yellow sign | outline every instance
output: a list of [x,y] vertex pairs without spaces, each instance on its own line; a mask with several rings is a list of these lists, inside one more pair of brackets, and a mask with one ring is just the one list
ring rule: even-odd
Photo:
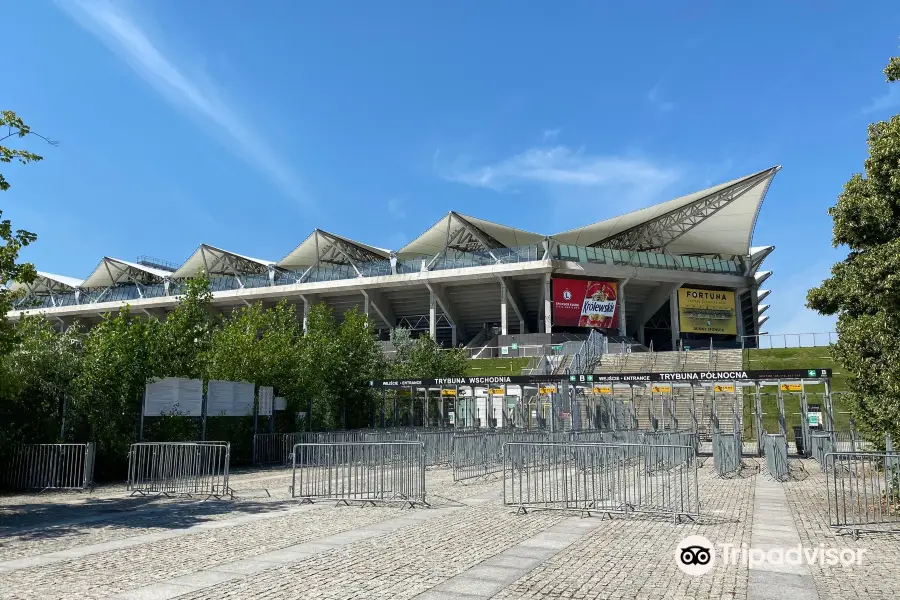
[[609,394],[613,393],[612,386],[595,386],[593,389],[594,394]]
[[678,290],[680,331],[684,333],[693,333],[737,335],[737,328],[735,298],[734,292],[728,291],[695,289],[691,288],[681,288]]
[[546,387],[540,387],[539,392],[541,394],[549,394],[556,393],[557,391],[556,386],[550,386]]
[[714,393],[735,393],[735,384],[721,384],[719,385],[714,385]]
[[456,391],[451,389],[442,389],[441,391],[441,395],[444,396],[454,396],[456,395]]
[[504,395],[504,390],[501,388],[490,388],[487,392],[491,395]]
[[672,391],[671,385],[665,384],[655,384],[651,386],[651,393],[667,393]]
[[780,390],[790,392],[801,392],[803,388],[801,384],[780,384]]

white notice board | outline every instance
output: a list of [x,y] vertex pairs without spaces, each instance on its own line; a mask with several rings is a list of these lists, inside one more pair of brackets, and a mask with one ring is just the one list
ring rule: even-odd
[[287,403],[285,397],[274,397],[274,411],[284,411],[287,407]]
[[209,380],[207,391],[207,416],[246,416],[252,414],[254,399],[254,387],[253,383],[216,380]]
[[233,382],[216,380],[209,380],[207,388],[207,416],[226,416],[232,413],[234,405],[234,389]]
[[254,384],[245,382],[234,382],[234,391],[235,389],[233,416],[247,416],[252,414],[254,405],[255,395],[255,388]]
[[259,405],[258,414],[264,416],[271,416],[273,411],[274,390],[273,387],[267,386],[261,386],[258,393],[259,397]]
[[159,416],[169,414],[176,411],[180,414],[187,416],[202,416],[202,381],[182,378],[165,378],[152,381],[145,386],[144,416]]

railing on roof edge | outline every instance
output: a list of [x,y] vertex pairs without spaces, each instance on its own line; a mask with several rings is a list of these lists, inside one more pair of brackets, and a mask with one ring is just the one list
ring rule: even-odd
[[[554,246],[551,259],[585,263],[718,273],[741,274],[741,267],[737,261],[688,256],[673,256],[667,254],[587,247],[560,244]],[[412,273],[428,270],[431,260],[430,271],[537,261],[544,257],[544,248],[541,243],[527,246],[472,253],[453,252],[439,258],[397,259],[393,269],[390,260],[368,262],[360,265],[360,273],[365,277]],[[53,296],[27,297],[19,301],[14,308],[21,310],[47,308],[102,302],[131,300],[165,295],[163,284],[143,286],[140,294],[133,283],[95,290],[85,290],[78,294],[72,292]],[[350,265],[326,265],[300,271],[275,271],[274,285],[290,285],[302,282],[336,281],[356,278],[361,275]],[[212,291],[225,291],[247,288],[269,287],[272,282],[267,274],[240,276],[216,276],[212,278]],[[174,286],[170,285],[169,295],[177,295],[179,288],[177,281]]]

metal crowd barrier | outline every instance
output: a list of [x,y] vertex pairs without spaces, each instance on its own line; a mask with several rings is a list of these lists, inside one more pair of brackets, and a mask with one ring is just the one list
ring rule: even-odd
[[889,453],[828,453],[824,456],[826,476],[829,527],[839,531],[850,532],[855,539],[861,532],[888,533],[900,533],[900,455]]
[[713,433],[712,438],[712,448],[714,469],[720,477],[727,477],[739,473],[742,467],[741,454],[742,446],[740,432],[732,433]]
[[787,481],[790,477],[790,473],[788,459],[788,449],[786,436],[782,434],[765,434],[763,441],[763,448],[766,466],[768,472],[776,481]]
[[425,448],[423,442],[360,442],[338,443],[308,443],[295,445],[293,449],[293,464],[291,496],[309,502],[316,500],[333,500],[345,503],[356,501],[374,504],[378,502],[399,502],[409,506],[428,505],[425,499]]
[[572,438],[572,432],[564,432],[520,431],[505,431],[483,432],[456,435],[453,439],[453,455],[452,466],[454,482],[483,477],[501,472],[503,468],[503,446],[509,442],[548,442],[569,443]]
[[612,444],[577,444],[510,442],[504,446],[503,484],[503,505],[516,506],[521,514],[536,509],[574,510],[588,516],[595,513],[611,516],[616,513],[642,513],[671,516],[675,523],[685,518],[693,519],[700,512],[696,454],[691,446]]
[[825,457],[827,454],[835,452],[835,441],[833,432],[824,431],[810,432],[810,449],[812,457],[819,463],[822,470],[827,468]]
[[62,443],[60,444],[26,444],[19,446],[0,472],[0,488],[11,490],[77,490],[92,489],[94,485],[93,475],[94,471],[95,443]]
[[282,433],[254,434],[253,439],[253,466],[268,466],[275,465],[290,466],[292,458],[292,452],[294,445],[308,441],[308,436],[313,435],[305,432],[297,432],[293,433]]
[[142,443],[132,444],[129,456],[127,490],[133,494],[189,495],[203,495],[213,497],[234,496],[229,485],[230,447],[228,442],[212,442]]
[[453,460],[453,455],[454,433],[451,429],[442,431],[423,431],[418,433],[418,440],[424,443],[426,466],[449,465]]

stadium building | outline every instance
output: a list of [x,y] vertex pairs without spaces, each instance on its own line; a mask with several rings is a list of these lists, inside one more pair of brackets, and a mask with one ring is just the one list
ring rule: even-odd
[[553,235],[533,233],[451,211],[403,248],[392,252],[317,229],[280,261],[262,260],[203,244],[181,266],[143,257],[131,262],[106,256],[84,280],[41,272],[33,285],[12,284],[23,292],[9,318],[41,312],[64,327],[76,320],[88,325],[128,304],[133,312],[162,318],[174,307],[185,280],[204,270],[211,276],[215,307],[224,312],[258,301],[271,305],[287,298],[305,318],[311,305],[323,301],[339,315],[354,307],[367,314],[385,340],[394,326],[429,333],[442,344],[466,344],[472,347],[506,347],[505,353],[514,356],[524,347],[582,338],[592,329],[601,330],[612,340],[663,351],[683,347],[728,347],[752,342],[767,318],[762,285],[771,272],[759,269],[774,246],[752,246],[753,229],[768,188],[779,166],[627,214]]

